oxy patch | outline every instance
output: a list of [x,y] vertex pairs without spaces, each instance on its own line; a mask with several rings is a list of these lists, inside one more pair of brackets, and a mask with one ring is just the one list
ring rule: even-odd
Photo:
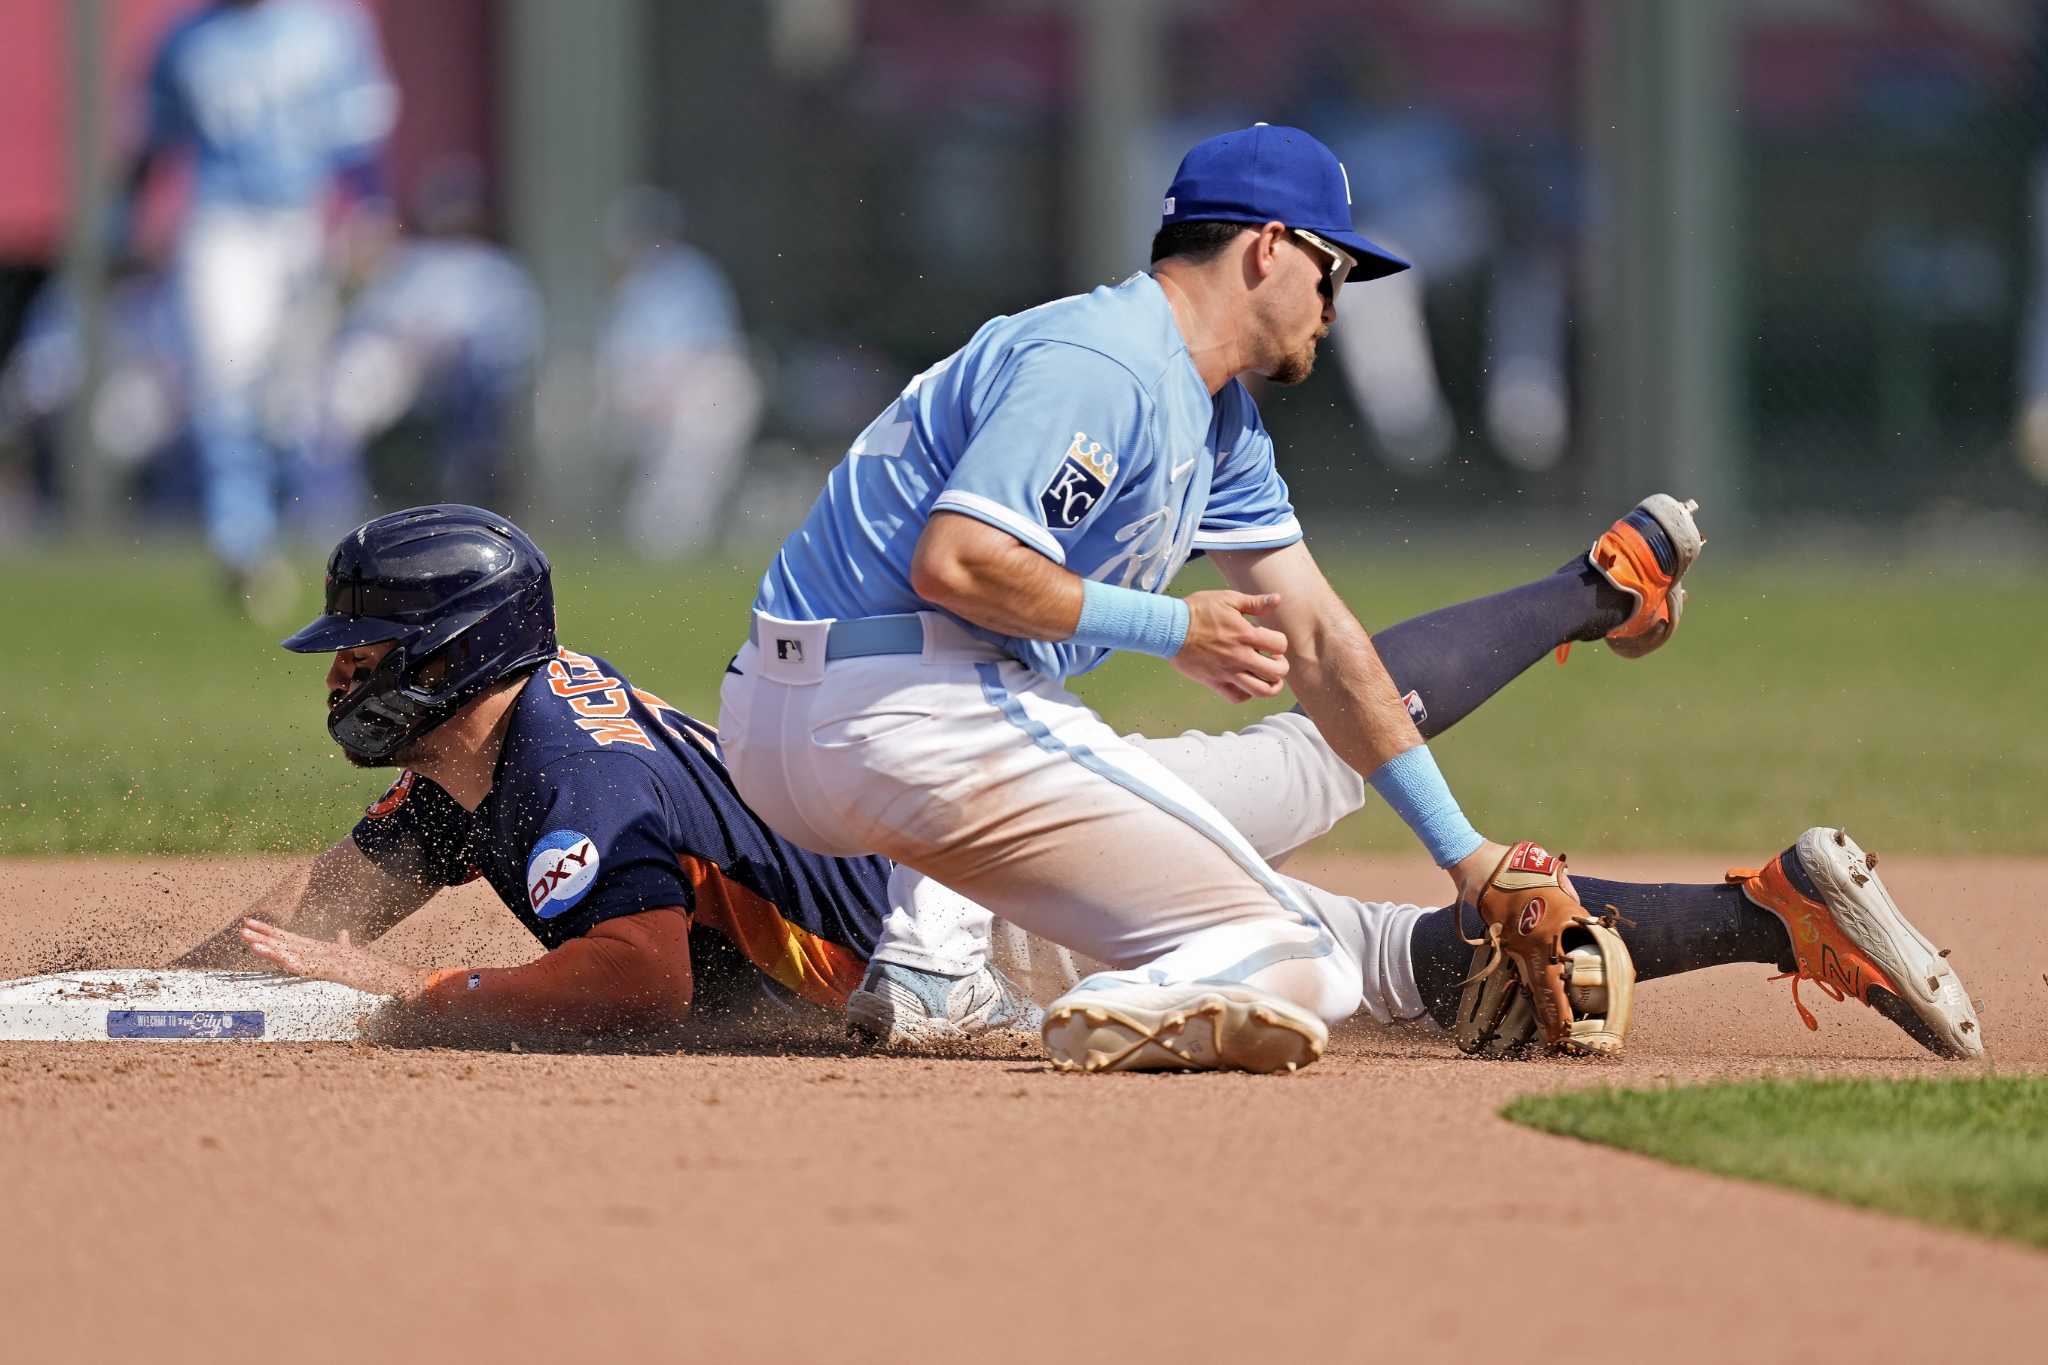
[[1077,430],[1064,457],[1039,496],[1040,509],[1047,527],[1066,530],[1075,528],[1104,497],[1116,474],[1117,455]]
[[581,832],[565,829],[549,833],[536,843],[528,861],[526,872],[530,908],[540,919],[551,919],[571,909],[586,896],[597,878],[600,856],[594,843]]

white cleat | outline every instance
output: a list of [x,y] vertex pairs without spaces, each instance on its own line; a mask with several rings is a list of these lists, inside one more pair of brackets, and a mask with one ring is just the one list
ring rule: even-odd
[[1908,921],[1875,871],[1879,860],[1839,829],[1816,826],[1801,835],[1791,850],[1756,871],[1729,875],[1753,902],[1776,913],[1786,924],[1798,965],[1793,975],[1795,1006],[1810,1029],[1818,1024],[1796,995],[1799,981],[1810,980],[1835,1000],[1853,996],[1876,1010],[1933,1053],[1950,1058],[1981,1058],[1985,1049],[1977,1013],[1949,959]]
[[1037,1032],[1043,1019],[1037,1006],[1017,992],[1001,974],[988,966],[961,978],[879,961],[870,965],[861,986],[849,996],[846,1008],[850,1032],[873,1045],[888,1050],[947,1050],[1010,1032],[1025,1037]]
[[1327,1028],[1317,1016],[1283,999],[1247,986],[1217,983],[1165,985],[1086,981],[1047,1008],[1043,1029],[1044,1043],[1056,1069],[1085,1071],[1234,1070],[1263,1073],[1299,1070],[1321,1056],[1328,1042]]

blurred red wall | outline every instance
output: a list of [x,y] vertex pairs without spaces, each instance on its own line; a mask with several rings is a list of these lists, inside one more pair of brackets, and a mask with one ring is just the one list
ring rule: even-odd
[[[0,160],[0,260],[46,264],[61,250],[70,207],[68,87],[70,64],[66,0],[0,0],[0,123],[8,148]],[[400,0],[367,0],[365,7],[377,18],[384,50],[401,94],[401,114],[388,159],[394,187],[402,196],[433,163],[451,154],[472,157],[489,172],[495,163],[492,96],[495,32],[488,0],[438,0],[425,4]],[[116,162],[133,143],[140,114],[139,88],[158,39],[174,18],[199,7],[199,0],[109,0],[107,123]],[[161,236],[183,190],[180,177],[165,177],[144,210],[145,233]]]

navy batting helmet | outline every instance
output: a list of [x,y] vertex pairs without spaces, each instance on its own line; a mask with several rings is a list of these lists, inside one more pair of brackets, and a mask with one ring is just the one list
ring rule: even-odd
[[324,614],[281,643],[300,653],[328,652],[390,640],[395,645],[367,679],[331,703],[328,725],[332,737],[358,762],[383,763],[501,680],[529,671],[555,656],[557,645],[549,561],[535,543],[510,520],[488,510],[460,504],[437,504],[376,517],[346,536],[333,551],[326,569]]

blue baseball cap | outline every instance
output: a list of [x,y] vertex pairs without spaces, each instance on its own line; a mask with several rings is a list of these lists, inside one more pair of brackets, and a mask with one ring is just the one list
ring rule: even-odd
[[1350,280],[1375,280],[1409,268],[1410,263],[1361,236],[1353,227],[1348,173],[1333,152],[1310,134],[1295,128],[1261,123],[1202,141],[1185,155],[1163,202],[1162,227],[1183,222],[1222,221],[1257,225],[1274,220],[1327,239],[1357,257]]

